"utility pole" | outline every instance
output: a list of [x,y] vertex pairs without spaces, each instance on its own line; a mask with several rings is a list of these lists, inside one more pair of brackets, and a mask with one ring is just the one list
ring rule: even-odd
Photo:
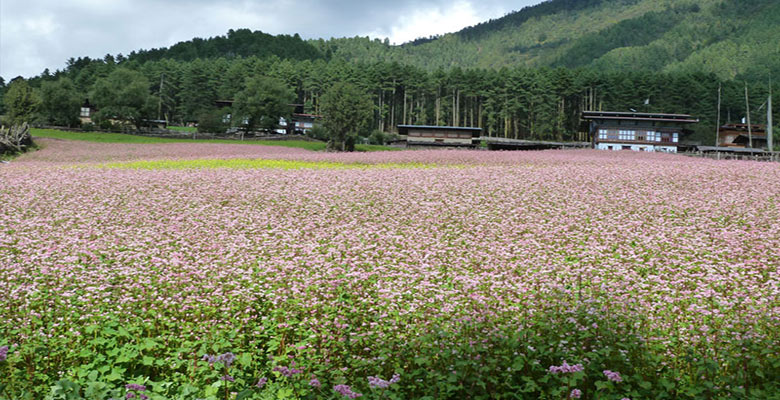
[[720,126],[721,110],[721,97],[722,83],[719,82],[718,95],[717,117],[716,128],[716,139],[715,146],[717,147],[719,144],[719,130]]
[[745,80],[745,88],[746,110],[746,118],[748,130],[749,138],[749,148],[753,148],[752,135],[751,123],[750,118],[750,114],[749,103],[747,82]]

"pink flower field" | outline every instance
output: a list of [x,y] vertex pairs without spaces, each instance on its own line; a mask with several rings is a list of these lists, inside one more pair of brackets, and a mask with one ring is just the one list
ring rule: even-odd
[[[0,398],[57,398],[56,393],[76,393],[84,398],[290,398],[565,398],[576,393],[583,398],[771,398],[780,387],[780,164],[705,160],[670,155],[590,151],[500,152],[439,150],[349,154],[332,154],[268,146],[201,144],[108,144],[44,140],[45,149],[0,165],[0,346]],[[103,168],[105,162],[201,159],[265,159],[352,164],[399,164],[397,168],[199,168],[159,169]]]

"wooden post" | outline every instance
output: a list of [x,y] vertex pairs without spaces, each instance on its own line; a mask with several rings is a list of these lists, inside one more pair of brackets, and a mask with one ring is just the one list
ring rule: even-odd
[[772,104],[772,92],[771,79],[770,81],[769,94],[767,102],[767,126],[766,130],[768,143],[768,149],[771,153],[774,151],[773,138],[773,127]]
[[721,95],[722,85],[719,81],[718,96],[717,116],[716,129],[716,138],[715,147],[719,146],[719,135],[721,107]]

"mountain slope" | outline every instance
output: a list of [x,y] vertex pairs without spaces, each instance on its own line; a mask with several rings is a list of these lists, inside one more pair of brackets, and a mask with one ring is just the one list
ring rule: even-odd
[[738,77],[764,79],[771,73],[780,73],[780,24],[780,2],[773,0],[552,0],[455,33],[413,42],[400,46],[389,46],[379,41],[358,38],[314,43],[324,52],[350,61],[379,59],[416,65],[429,69],[457,67],[468,68],[499,68],[507,66],[591,67],[603,70],[634,70],[712,72],[726,80]]

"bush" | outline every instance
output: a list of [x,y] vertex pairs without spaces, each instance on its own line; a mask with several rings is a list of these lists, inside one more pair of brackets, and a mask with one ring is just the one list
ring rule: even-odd
[[368,137],[369,144],[376,145],[385,145],[390,141],[396,138],[397,136],[396,134],[388,133],[378,130],[374,130]]
[[101,119],[103,120],[99,120],[98,125],[99,129],[103,131],[107,131],[112,132],[118,130],[116,127],[110,120],[106,119]]
[[307,131],[306,136],[317,140],[324,141],[329,141],[329,135],[327,131],[323,126],[319,125],[315,125],[313,128]]
[[198,123],[198,133],[224,134],[230,125],[223,120],[225,115],[230,112],[223,109],[216,109],[204,113],[199,116]]

